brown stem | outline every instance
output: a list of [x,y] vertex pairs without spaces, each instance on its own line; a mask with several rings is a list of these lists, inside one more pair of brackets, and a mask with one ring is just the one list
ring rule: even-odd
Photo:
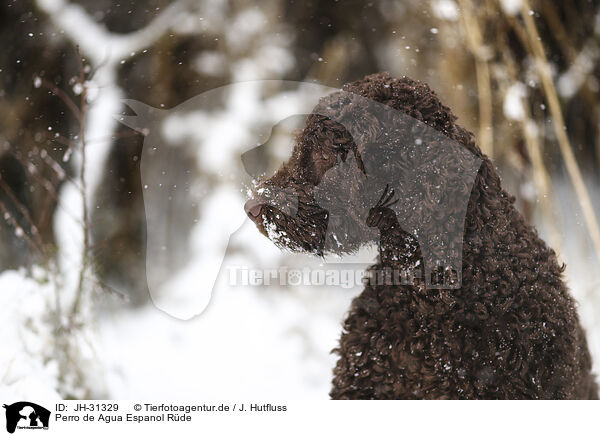
[[89,264],[89,251],[90,247],[89,236],[89,214],[87,200],[86,165],[86,140],[85,133],[88,109],[86,98],[87,96],[87,89],[85,85],[85,75],[82,57],[77,47],[80,73],[80,81],[82,85],[81,102],[80,134],[81,148],[81,159],[80,184],[82,193],[83,243],[81,265],[76,295],[71,314],[71,319],[75,318],[79,311],[84,290],[84,282]]
[[586,187],[580,170],[574,155],[566,129],[558,96],[552,77],[546,54],[538,30],[530,11],[529,0],[523,0],[521,13],[525,26],[525,31],[528,36],[535,58],[535,64],[539,74],[553,120],[553,125],[561,153],[579,201],[598,260],[600,260],[600,228]]

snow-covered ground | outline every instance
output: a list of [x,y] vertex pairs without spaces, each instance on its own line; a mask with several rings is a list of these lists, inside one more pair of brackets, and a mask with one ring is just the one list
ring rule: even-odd
[[[341,323],[353,297],[360,291],[360,286],[349,289],[324,286],[254,286],[230,285],[228,267],[242,265],[259,268],[287,265],[291,268],[319,268],[320,260],[278,251],[249,221],[231,239],[237,253],[226,258],[210,303],[203,313],[188,321],[176,319],[150,304],[135,310],[106,305],[81,335],[87,339],[79,344],[94,344],[82,353],[95,360],[95,366],[87,372],[94,391],[116,399],[178,399],[195,398],[214,399],[235,398],[253,400],[294,399],[327,399],[335,357],[331,353],[341,332]],[[4,350],[0,354],[0,395],[4,398],[29,398],[33,391],[38,399],[56,400],[58,396],[57,364],[52,348],[56,344],[46,320],[48,307],[52,307],[55,293],[51,283],[24,277],[24,272],[8,271],[0,274],[0,308],[3,324],[0,335]],[[585,245],[567,245],[567,263],[571,287],[580,304],[579,310],[588,334],[596,371],[600,374],[600,300],[598,296],[596,268],[589,257],[584,256],[576,262],[576,256],[586,252]],[[367,250],[352,261],[368,262],[374,254],[373,250]]]
[[[105,350],[109,392],[117,398],[134,398],[140,396],[153,398],[205,396],[209,398],[232,397],[254,399],[282,398],[305,399],[326,399],[329,390],[335,358],[329,351],[336,346],[341,330],[341,323],[353,297],[361,291],[360,286],[348,290],[337,287],[302,286],[277,287],[229,286],[226,266],[237,265],[259,268],[287,265],[291,268],[318,268],[321,262],[306,256],[280,252],[249,221],[233,236],[231,244],[244,254],[227,257],[211,302],[206,311],[191,321],[176,320],[150,306],[133,313],[124,311],[105,315],[100,322],[100,332]],[[585,236],[585,225],[578,217],[576,200],[568,183],[561,181],[556,192],[565,208],[559,213],[562,224],[572,229],[564,238],[561,257],[567,264],[567,280],[579,304],[579,312],[588,337],[596,374],[600,374],[600,277],[592,249]],[[353,258],[344,261],[369,263],[376,253],[371,249],[366,249]],[[600,191],[594,190],[593,194],[597,197]]]
[[6,271],[0,275],[0,315],[3,325],[0,331],[0,341],[2,348],[0,355],[0,394],[6,402],[17,401],[27,395],[34,395],[42,401],[55,401],[59,399],[57,380],[58,370],[56,361],[45,361],[44,355],[50,353],[53,342],[51,329],[45,328],[43,321],[54,296],[54,291],[49,283],[43,284],[31,278],[26,278],[23,271]]
[[[335,357],[329,353],[335,347],[340,333],[343,316],[358,288],[344,290],[332,287],[229,286],[229,271],[223,268],[210,303],[204,312],[192,320],[184,321],[172,317],[150,305],[134,312],[124,311],[105,314],[101,319],[99,332],[105,352],[108,389],[115,398],[197,398],[201,398],[286,399],[327,399]],[[299,259],[292,255],[282,254],[248,222],[234,237],[245,242],[251,253],[243,261],[248,267],[268,263],[255,260],[267,258],[281,264],[309,266],[318,266],[319,260]],[[242,260],[238,255],[224,262],[230,265]]]
[[[343,289],[329,286],[231,286],[228,266],[267,268],[276,264],[299,268],[320,266],[321,261],[278,251],[249,221],[233,236],[231,245],[246,249],[246,255],[227,256],[210,303],[202,314],[188,321],[174,318],[150,304],[136,310],[100,304],[96,316],[78,335],[80,345],[91,345],[84,353],[95,360],[94,366],[83,368],[93,392],[119,399],[212,398],[233,398],[253,400],[294,399],[327,399],[335,357],[329,352],[336,346],[344,314],[360,288]],[[24,277],[24,271],[7,271],[0,275],[1,307],[4,326],[0,333],[3,346],[0,362],[1,374],[0,395],[4,398],[32,398],[54,400],[60,397],[56,352],[57,345],[51,323],[47,322],[49,309],[54,307],[55,290],[51,284]],[[368,249],[353,259],[368,262],[375,254]]]

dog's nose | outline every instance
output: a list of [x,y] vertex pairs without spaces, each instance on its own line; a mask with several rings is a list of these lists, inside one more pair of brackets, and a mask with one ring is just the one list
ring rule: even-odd
[[264,205],[259,202],[259,201],[252,199],[247,201],[244,207],[245,211],[247,214],[251,219],[255,219],[259,217],[261,215],[263,208]]

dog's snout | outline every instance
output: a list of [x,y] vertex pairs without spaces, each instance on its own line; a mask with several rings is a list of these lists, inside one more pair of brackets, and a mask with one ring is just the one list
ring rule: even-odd
[[247,201],[244,207],[245,211],[247,214],[251,219],[255,219],[259,217],[262,213],[263,212],[264,204],[256,200],[252,199]]

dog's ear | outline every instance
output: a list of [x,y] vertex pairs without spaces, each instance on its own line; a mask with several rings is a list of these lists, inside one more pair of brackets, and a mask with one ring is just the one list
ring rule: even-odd
[[136,100],[128,99],[122,99],[121,103],[133,110],[136,115],[125,115],[121,114],[113,116],[115,119],[125,125],[145,135],[147,135],[150,131],[156,125],[156,121],[160,119],[165,110],[152,107]]
[[[292,147],[287,145],[293,144],[296,137],[297,130],[305,124],[308,114],[295,114],[280,121],[272,126],[270,134],[266,141],[248,150],[241,155],[241,160],[247,174],[254,178],[265,175],[270,176],[281,166],[280,157],[282,162],[285,156],[289,156],[292,151]],[[274,159],[267,159],[266,156],[272,156],[277,157]],[[273,167],[274,163],[277,166]]]

